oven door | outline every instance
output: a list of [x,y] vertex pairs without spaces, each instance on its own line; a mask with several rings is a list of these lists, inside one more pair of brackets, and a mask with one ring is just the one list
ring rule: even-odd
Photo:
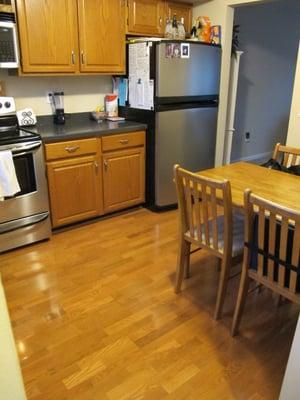
[[17,177],[21,190],[14,196],[6,199],[0,205],[0,223],[15,220],[44,212],[49,211],[48,194],[43,149],[41,140],[4,146],[0,146],[0,150],[8,150],[12,151],[13,159]]

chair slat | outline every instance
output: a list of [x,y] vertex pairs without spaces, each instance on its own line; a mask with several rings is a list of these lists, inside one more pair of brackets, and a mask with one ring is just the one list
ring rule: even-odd
[[[299,266],[300,246],[300,223],[297,223],[295,227],[294,234],[293,244],[292,257],[292,265],[298,268]],[[297,274],[295,271],[291,271],[290,276],[290,280],[289,284],[290,290],[294,293],[296,293],[297,283]]]
[[209,226],[208,209],[208,205],[207,186],[203,184],[201,185],[202,199],[202,205],[203,217],[204,231],[205,241],[206,245],[210,246],[210,239]]
[[[269,219],[269,237],[268,250],[269,254],[273,255],[274,257],[275,253],[275,245],[276,225],[276,215],[273,213],[271,213]],[[274,280],[275,261],[268,259],[268,270],[267,275],[269,280],[272,281]]]
[[200,196],[199,185],[195,182],[193,182],[193,190],[194,204],[194,208],[195,222],[196,228],[195,228],[197,235],[197,240],[202,240],[202,232],[201,215],[201,211],[200,200],[201,200]]
[[217,208],[217,204],[216,189],[212,187],[211,190],[211,211],[212,209],[211,215],[213,239],[213,248],[217,250],[218,250],[218,231]]
[[294,154],[292,157],[291,166],[295,166],[297,163],[298,156]]
[[[262,207],[259,208],[258,219],[258,245],[259,249],[263,250],[264,248],[265,227],[265,209]],[[263,276],[263,267],[264,257],[262,254],[258,254],[258,264],[257,271],[260,276]]]
[[[280,260],[285,261],[286,261],[287,251],[288,228],[288,219],[284,218],[282,218],[281,226],[280,245],[279,256]],[[278,282],[281,287],[284,287],[285,279],[286,269],[283,265],[279,264],[279,269]]]
[[186,178],[185,181],[185,193],[187,209],[187,212],[189,227],[191,237],[193,238],[195,237],[194,226],[193,212],[192,195],[191,187],[192,181],[191,183],[190,179]]
[[283,166],[287,167],[288,166],[290,154],[286,153],[285,152],[283,159]]

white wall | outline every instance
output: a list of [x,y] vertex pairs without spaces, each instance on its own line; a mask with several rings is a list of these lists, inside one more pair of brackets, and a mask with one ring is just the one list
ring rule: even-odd
[[15,97],[17,109],[21,109],[27,107],[32,107],[37,115],[41,115],[52,114],[51,106],[46,101],[46,92],[58,89],[63,90],[65,94],[65,113],[92,111],[98,105],[103,104],[103,98],[105,93],[110,93],[112,89],[111,76],[87,76],[43,77],[26,77],[10,76],[6,70],[0,70],[0,80],[5,82],[6,95]]
[[300,349],[300,319],[299,317],[293,341],[286,370],[282,386],[279,400],[298,400],[300,391],[299,369]]
[[[231,160],[248,159],[264,153],[269,156],[277,142],[285,143],[287,134],[298,47],[300,35],[300,5],[299,0],[285,0],[271,4],[267,4],[238,8],[235,12],[235,23],[240,25],[240,46],[244,53],[241,60],[235,123],[235,133],[233,141]],[[250,132],[250,143],[245,143],[245,132]]]
[[294,85],[293,97],[290,116],[287,140],[286,144],[290,146],[300,147],[300,43],[299,45],[298,56],[298,60],[295,78]]

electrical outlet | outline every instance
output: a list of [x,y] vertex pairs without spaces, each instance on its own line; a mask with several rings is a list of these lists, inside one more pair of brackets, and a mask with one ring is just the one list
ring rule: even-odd
[[53,103],[52,102],[52,92],[46,92],[46,102],[49,104]]
[[245,142],[248,142],[246,143],[250,142],[250,132],[246,132],[245,135]]

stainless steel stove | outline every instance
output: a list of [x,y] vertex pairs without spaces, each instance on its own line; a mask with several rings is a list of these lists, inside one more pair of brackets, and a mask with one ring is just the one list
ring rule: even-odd
[[51,234],[51,230],[47,184],[43,148],[41,138],[37,133],[25,131],[19,128],[17,118],[15,112],[15,106],[13,98],[4,97],[0,97],[0,151],[8,150],[12,152],[13,159],[17,177],[21,191],[12,197],[5,197],[4,201],[0,201],[0,252],[8,250],[38,241],[49,238]]

